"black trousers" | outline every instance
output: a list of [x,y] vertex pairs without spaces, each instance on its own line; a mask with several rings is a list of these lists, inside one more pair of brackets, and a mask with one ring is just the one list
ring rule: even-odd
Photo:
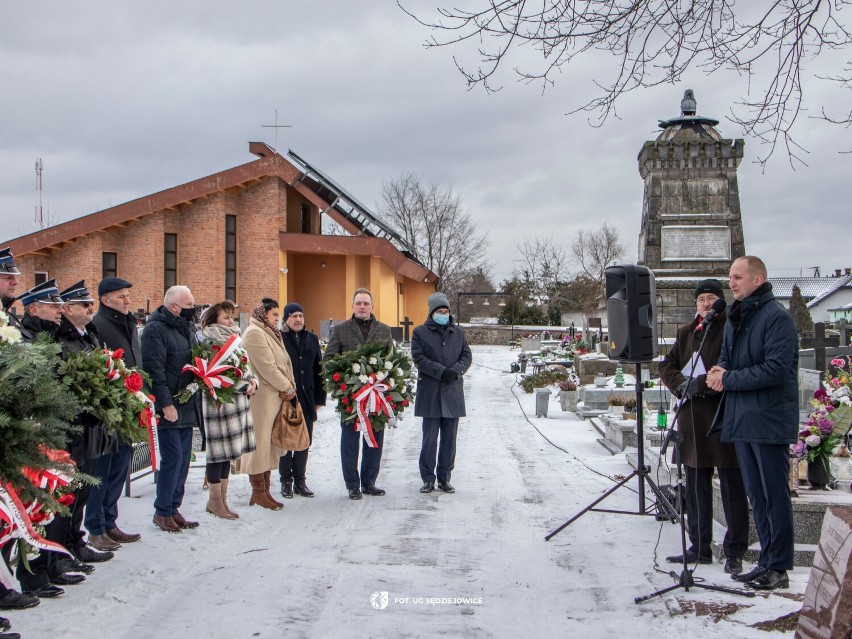
[[[279,470],[280,480],[282,484],[295,480],[304,482],[306,478],[306,470],[310,445],[307,449],[300,451],[288,451],[280,457],[279,464]],[[305,421],[309,436],[309,443],[312,443],[313,421],[305,414]]]
[[[340,446],[342,470],[344,479],[347,489],[355,488],[359,486],[363,487],[374,484],[379,473],[384,435],[384,430],[374,432],[377,448],[370,448],[366,442],[361,444],[362,434],[354,429],[353,424],[341,424],[341,442]],[[360,477],[358,471],[358,464],[359,450],[361,454]]]
[[437,481],[449,482],[455,461],[458,423],[458,418],[424,418],[422,425],[422,442],[419,463],[421,478],[424,483]]
[[[68,549],[73,549],[84,545],[85,532],[82,529],[86,505],[89,499],[92,487],[89,485],[82,485],[75,493],[75,499],[69,508],[70,514],[64,534],[64,540],[60,542]],[[86,474],[94,475],[95,467],[97,458],[87,459],[74,459],[80,471]]]
[[789,446],[785,444],[763,444],[744,442],[735,442],[736,451],[746,489],[751,505],[756,530],[761,547],[757,565],[779,571],[793,569],[794,549],[794,527],[792,505],[789,484]]
[[[692,549],[702,556],[712,556],[713,495],[712,484],[713,468],[696,468],[685,466],[686,481],[685,485],[686,495],[688,534]],[[742,476],[738,468],[718,468],[723,509],[727,525],[727,529],[723,543],[724,555],[729,558],[742,558],[748,546],[749,520],[748,502]]]

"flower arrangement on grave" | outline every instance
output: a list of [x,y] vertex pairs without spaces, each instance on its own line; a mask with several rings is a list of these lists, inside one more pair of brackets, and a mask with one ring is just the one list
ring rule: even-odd
[[175,399],[181,403],[185,403],[200,390],[204,390],[214,401],[217,406],[234,403],[240,380],[249,375],[247,352],[240,346],[241,340],[238,335],[232,335],[223,344],[211,343],[206,341],[195,344],[192,349],[192,363],[184,366],[183,371],[192,373],[195,379],[176,395]]
[[572,352],[577,355],[587,354],[590,351],[587,344],[579,333],[576,333],[572,339],[572,337],[566,337],[563,341],[563,348]]
[[336,411],[341,414],[344,423],[353,425],[356,431],[362,432],[369,446],[377,447],[373,432],[382,431],[386,427],[395,427],[397,417],[402,414],[414,398],[414,381],[411,377],[413,362],[408,356],[390,347],[374,343],[368,343],[355,350],[345,352],[326,362],[324,366],[324,383],[329,396],[337,401]]
[[154,419],[153,397],[145,394],[143,388],[147,378],[146,374],[134,368],[127,368],[122,359],[123,349],[112,350],[105,348],[100,350],[82,351],[72,354],[59,363],[57,370],[62,380],[74,394],[83,410],[93,416],[105,425],[107,430],[117,434],[122,441],[129,443],[139,442],[149,438],[148,433]]

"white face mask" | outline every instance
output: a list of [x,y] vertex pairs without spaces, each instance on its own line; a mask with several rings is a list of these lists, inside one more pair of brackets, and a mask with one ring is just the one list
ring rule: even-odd
[[279,331],[282,330],[283,326],[283,321],[280,317],[277,321],[277,328]]

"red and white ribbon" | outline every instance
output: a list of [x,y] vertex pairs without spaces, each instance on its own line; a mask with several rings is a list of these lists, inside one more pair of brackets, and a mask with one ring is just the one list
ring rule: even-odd
[[369,416],[383,413],[390,418],[393,414],[385,394],[391,387],[382,381],[377,381],[375,374],[371,374],[367,382],[352,396],[356,403],[357,419],[355,425],[355,430],[362,433],[369,447],[377,448],[377,445]]
[[107,369],[106,376],[109,381],[115,381],[121,378],[121,373],[117,368],[115,362],[115,353],[105,348],[103,352],[107,355]]
[[233,385],[234,381],[224,375],[227,371],[237,368],[234,366],[218,364],[226,359],[239,347],[240,339],[238,335],[232,335],[212,358],[208,361],[200,357],[195,357],[195,365],[190,364],[184,365],[183,372],[189,371],[199,377],[208,388],[209,393],[213,399],[217,399],[216,388],[227,388]]
[[160,469],[160,452],[158,426],[158,419],[156,415],[155,403],[152,399],[140,391],[136,396],[146,404],[138,417],[140,425],[147,429],[151,466],[152,470],[157,471]]

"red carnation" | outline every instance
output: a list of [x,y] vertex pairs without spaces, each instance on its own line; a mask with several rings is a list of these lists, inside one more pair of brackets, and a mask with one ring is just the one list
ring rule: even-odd
[[120,348],[113,351],[112,352],[112,357],[118,359],[123,359],[124,351],[124,350]]
[[408,406],[409,404],[408,400],[403,399],[402,404],[404,406]]
[[237,378],[241,378],[243,374],[239,368],[234,368],[234,373],[236,377]]
[[339,388],[342,392],[343,391],[347,390],[347,385],[345,384],[340,384]]
[[124,378],[124,384],[126,388],[129,392],[133,393],[137,392],[141,390],[143,385],[143,378],[139,372],[134,371],[134,372]]
[[338,373],[334,373],[332,377],[332,378],[335,382],[339,382],[341,378],[341,375]]
[[67,493],[58,498],[57,502],[65,506],[70,506],[74,501],[75,497],[73,493]]
[[350,406],[347,406],[346,411],[350,413],[353,412],[353,408],[350,404]]
[[240,363],[242,364],[246,364],[248,361],[247,357],[243,356],[242,355],[239,359]]
[[349,403],[349,398],[345,396],[341,398],[341,402],[345,405]]
[[219,352],[221,349],[219,345],[215,344],[213,344],[211,348],[211,349],[214,354]]

